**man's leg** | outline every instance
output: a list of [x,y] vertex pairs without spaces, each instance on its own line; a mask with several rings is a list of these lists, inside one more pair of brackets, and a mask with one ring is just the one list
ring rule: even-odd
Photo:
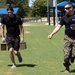
[[18,57],[19,62],[22,62],[22,57],[19,51],[14,50],[14,54]]
[[64,63],[65,69],[65,73],[69,73],[70,71],[69,66],[71,65],[69,61],[70,61],[71,55],[71,51],[72,47],[70,42],[68,40],[64,40]]
[[75,41],[73,44],[72,51],[71,61],[73,64],[75,57]]
[[75,57],[75,41],[73,44],[72,53],[72,57]]
[[14,53],[18,58],[19,62],[22,62],[22,58],[20,52],[19,53],[20,43],[20,37],[18,35],[15,39],[14,48]]
[[15,59],[14,60],[13,48],[11,48],[9,49],[10,57],[10,58],[12,62],[12,67],[10,68],[16,68]]
[[12,67],[10,68],[15,68],[16,66],[14,56],[13,52],[14,50],[14,38],[12,36],[6,35],[6,42],[8,47],[10,58],[12,62]]

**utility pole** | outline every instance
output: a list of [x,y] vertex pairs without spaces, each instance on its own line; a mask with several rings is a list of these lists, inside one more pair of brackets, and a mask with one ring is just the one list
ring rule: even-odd
[[55,7],[55,23],[58,23],[58,18],[57,7],[57,0],[53,0],[53,7]]
[[50,26],[50,9],[49,0],[46,0],[47,6],[47,21],[49,24]]

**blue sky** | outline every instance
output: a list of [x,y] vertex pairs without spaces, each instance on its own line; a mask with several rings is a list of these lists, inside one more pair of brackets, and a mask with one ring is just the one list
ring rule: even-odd
[[36,1],[34,0],[29,0],[29,6],[31,7],[33,3],[32,1]]

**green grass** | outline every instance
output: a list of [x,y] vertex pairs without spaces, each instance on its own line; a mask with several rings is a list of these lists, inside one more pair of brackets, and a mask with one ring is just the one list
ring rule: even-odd
[[[23,58],[23,62],[21,63],[19,63],[16,56],[15,55],[16,62],[18,66],[17,68],[13,69],[9,68],[11,67],[11,62],[9,56],[9,52],[7,51],[0,51],[0,75],[67,75],[62,71],[64,70],[63,61],[63,43],[64,31],[64,27],[56,34],[54,36],[51,40],[46,37],[52,32],[52,31],[55,27],[53,26],[45,25],[45,22],[37,22],[39,23],[35,22],[37,23],[27,23],[23,24],[26,26],[24,26],[25,32],[25,40],[27,45],[27,49],[23,50],[20,50],[21,53]],[[75,66],[73,63],[70,68],[72,69],[70,70],[75,70]],[[68,74],[69,75],[75,75],[75,72],[70,72],[72,73]],[[1,37],[0,39],[1,41]]]

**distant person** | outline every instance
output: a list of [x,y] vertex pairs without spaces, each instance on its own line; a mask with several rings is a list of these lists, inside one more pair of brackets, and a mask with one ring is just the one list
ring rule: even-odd
[[18,15],[14,14],[14,11],[12,7],[8,7],[7,10],[7,15],[3,17],[2,16],[1,22],[2,36],[2,42],[4,42],[5,41],[4,32],[5,29],[4,29],[6,25],[6,32],[7,30],[6,37],[6,41],[10,55],[10,58],[12,62],[12,67],[10,68],[16,68],[16,62],[15,64],[14,53],[18,58],[19,62],[22,62],[22,58],[20,52],[19,53],[20,43],[20,36],[19,36],[21,31],[22,35],[21,41],[24,42],[24,30],[22,25],[22,21],[20,17]]
[[[63,25],[65,25],[65,29],[64,42],[64,61],[65,71],[63,72],[68,73],[70,72],[70,68],[69,68],[72,62],[73,64],[75,57],[75,14],[73,10],[73,5],[71,3],[67,3],[64,7],[64,9],[66,13],[66,15],[64,15],[61,19],[59,24],[58,24],[50,35],[48,35],[48,37],[50,40],[53,36],[55,34],[60,30]],[[60,35],[59,34],[59,36],[60,36]],[[60,40],[60,39],[59,38],[59,40]]]

